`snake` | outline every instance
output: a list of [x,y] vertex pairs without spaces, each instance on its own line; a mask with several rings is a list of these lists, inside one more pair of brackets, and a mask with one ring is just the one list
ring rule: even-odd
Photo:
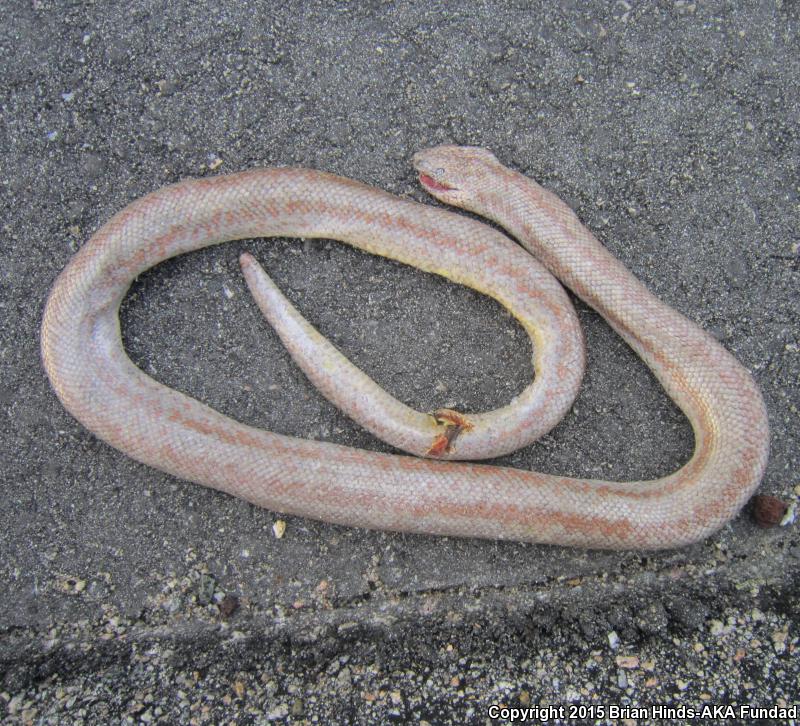
[[[53,389],[67,411],[97,437],[136,460],[174,476],[223,491],[270,510],[346,526],[444,536],[502,539],[593,549],[657,550],[681,547],[706,539],[737,515],[762,480],[769,452],[769,427],[764,400],[751,374],[711,335],[655,296],[583,225],[569,206],[530,178],[504,165],[486,148],[447,145],[419,151],[412,159],[421,185],[433,198],[491,220],[509,233],[519,244],[485,224],[443,209],[403,199],[351,180],[307,168],[277,167],[178,182],[136,200],[114,216],[81,247],[55,281],[45,304],[41,330],[42,362]],[[540,405],[548,420],[526,428],[522,414],[503,427],[502,408],[480,421],[481,415],[423,414],[417,427],[401,408],[396,443],[423,456],[376,452],[282,435],[245,425],[146,375],[127,356],[120,335],[119,306],[135,277],[170,257],[229,240],[275,236],[335,239],[448,278],[494,297],[522,323],[534,342],[534,381],[522,394],[521,413]],[[583,354],[571,307],[540,295],[542,280],[534,258],[576,295],[596,310],[641,358],[692,425],[695,443],[691,458],[673,473],[650,481],[612,481],[564,476],[446,458],[477,456],[499,445],[501,451],[549,428],[572,404],[583,370]],[[239,259],[246,278],[265,309],[277,294],[251,255]],[[380,430],[391,406],[356,394],[349,405]],[[338,369],[322,383],[335,400],[340,361],[319,345],[306,358],[321,356],[322,367]],[[285,334],[290,343],[297,320],[290,306],[279,304]],[[482,429],[487,438],[470,451],[470,437]],[[545,378],[553,402],[542,402]],[[530,300],[538,306],[533,322],[528,318]],[[306,339],[320,334],[307,327]]]

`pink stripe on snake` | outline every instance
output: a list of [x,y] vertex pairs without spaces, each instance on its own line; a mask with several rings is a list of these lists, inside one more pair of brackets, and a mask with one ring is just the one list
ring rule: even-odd
[[[144,270],[171,256],[230,239],[276,235],[335,238],[443,275],[493,295],[512,310],[535,340],[536,379],[520,398],[544,411],[545,422],[532,426],[521,413],[504,429],[497,412],[483,414],[490,425],[476,427],[476,451],[510,450],[550,428],[572,402],[582,370],[582,356],[569,307],[538,298],[527,254],[478,223],[388,195],[352,181],[309,170],[269,169],[182,183],[160,190],[129,205],[95,234],[58,277],[48,300],[41,329],[44,367],[63,406],[97,436],[135,459],[182,478],[219,489],[270,509],[353,526],[434,534],[511,539],[598,548],[670,548],[701,540],[736,515],[760,482],[767,461],[769,432],[763,399],[749,373],[707,333],[656,298],[597,241],[564,203],[529,179],[502,166],[488,151],[474,148],[440,147],[419,153],[414,160],[424,186],[437,198],[491,218],[508,230],[562,282],[597,310],[644,360],[692,424],[696,441],[693,457],[678,471],[659,480],[622,483],[570,478],[506,468],[376,453],[287,437],[246,426],[154,381],[133,365],[122,348],[117,309],[132,280]],[[421,424],[395,435],[395,444],[424,452],[438,424],[419,413]],[[444,456],[470,454],[471,430],[467,426],[436,452]],[[384,413],[365,410],[357,395],[351,403],[380,433]],[[251,288],[265,281],[248,256],[242,260]],[[552,387],[549,399],[543,396],[545,378]],[[551,336],[563,328],[566,344]],[[336,375],[325,384],[337,388]]]

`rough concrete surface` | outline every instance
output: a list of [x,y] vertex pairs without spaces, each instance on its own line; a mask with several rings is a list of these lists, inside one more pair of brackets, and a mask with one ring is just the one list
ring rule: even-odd
[[[135,198],[175,180],[271,165],[303,165],[338,173],[426,203],[409,163],[413,151],[442,141],[482,145],[564,197],[607,246],[660,297],[714,333],[756,377],[767,401],[773,432],[771,460],[761,491],[794,502],[800,483],[800,357],[799,230],[800,8],[796,2],[349,2],[77,2],[0,0],[2,273],[0,322],[3,490],[0,502],[0,715],[20,722],[292,722],[487,721],[489,705],[718,704],[790,705],[798,700],[797,574],[800,555],[796,526],[759,529],[747,511],[704,544],[665,553],[608,553],[353,530],[288,516],[281,540],[272,533],[278,515],[142,466],[100,442],[66,413],[50,389],[39,362],[38,327],[47,290],[70,257],[104,220]],[[412,407],[487,410],[509,401],[532,376],[528,338],[495,302],[430,275],[329,242],[260,240],[232,243],[174,259],[141,276],[122,306],[125,343],[136,363],[159,379],[242,421],[274,431],[381,451],[389,449],[340,414],[299,373],[247,294],[236,263],[240,250],[252,250],[291,300],[355,362]],[[692,431],[641,362],[591,309],[576,303],[588,343],[588,375],[572,412],[544,440],[501,461],[514,467],[604,478],[656,477],[677,468],[691,453]],[[603,722],[610,714],[588,710],[582,717]]]

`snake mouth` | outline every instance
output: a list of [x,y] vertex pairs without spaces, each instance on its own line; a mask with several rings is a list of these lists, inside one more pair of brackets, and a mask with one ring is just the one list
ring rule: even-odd
[[419,175],[419,182],[427,189],[433,191],[451,191],[456,188],[443,184],[427,174],[420,172]]

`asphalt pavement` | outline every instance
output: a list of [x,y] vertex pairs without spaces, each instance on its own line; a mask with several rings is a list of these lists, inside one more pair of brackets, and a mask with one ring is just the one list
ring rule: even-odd
[[[608,704],[700,706],[727,703],[787,707],[798,701],[798,537],[796,524],[761,529],[748,509],[708,541],[673,552],[615,553],[355,530],[277,514],[142,466],[99,441],[66,413],[51,390],[39,361],[38,330],[47,289],[72,255],[105,220],[132,200],[169,182],[272,165],[298,165],[334,172],[428,204],[409,162],[414,151],[442,142],[480,145],[566,199],[606,246],[657,295],[714,334],[753,373],[766,399],[772,428],[772,456],[760,491],[793,505],[800,494],[800,165],[800,6],[795,2],[296,2],[0,2],[0,260],[0,427],[4,483],[0,509],[0,715],[27,723],[86,722],[486,722],[490,706],[586,706],[582,719],[609,721]],[[125,347],[144,371],[237,419],[272,431],[379,451],[391,450],[334,409],[298,371],[248,296],[236,260],[243,249],[254,253],[283,291],[328,338],[398,398],[419,409],[489,410],[508,402],[533,376],[528,336],[496,302],[432,275],[328,241],[277,240],[236,241],[173,259],[140,276],[122,306]],[[575,300],[588,348],[587,378],[572,411],[544,440],[495,462],[523,469],[619,480],[667,475],[692,454],[692,430],[644,365],[594,311]],[[620,717],[646,723],[653,713],[627,711]]]

